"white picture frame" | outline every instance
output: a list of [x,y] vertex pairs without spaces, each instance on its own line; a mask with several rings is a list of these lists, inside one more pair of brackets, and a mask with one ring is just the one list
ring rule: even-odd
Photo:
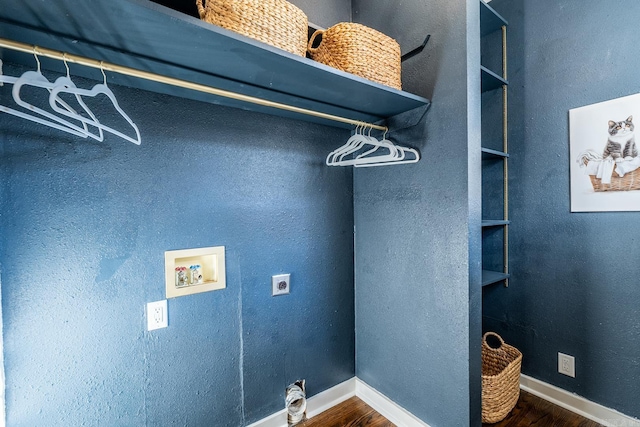
[[[635,129],[634,134],[640,133],[640,93],[569,110],[570,136],[570,176],[571,198],[571,212],[640,211],[640,190],[621,190],[617,188],[624,187],[622,179],[617,172],[615,161],[608,156],[609,164],[608,168],[603,165],[599,172],[605,179],[596,180],[597,192],[589,174],[596,172],[598,159],[591,158],[592,163],[590,168],[580,166],[586,158],[583,154],[589,152],[591,156],[597,155],[602,156],[609,137],[609,121],[621,122],[632,116]],[[632,160],[627,159],[625,165],[640,164],[640,157]],[[609,172],[611,184],[605,184],[607,172]],[[635,171],[640,180],[640,168]],[[628,175],[627,181],[635,175]],[[640,142],[636,136],[636,144]],[[624,173],[624,165],[620,173]]]

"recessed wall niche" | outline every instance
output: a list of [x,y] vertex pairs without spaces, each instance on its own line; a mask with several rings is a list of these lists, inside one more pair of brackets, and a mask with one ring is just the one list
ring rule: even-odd
[[171,298],[198,293],[224,289],[226,285],[225,262],[225,246],[213,247],[165,251],[166,298]]

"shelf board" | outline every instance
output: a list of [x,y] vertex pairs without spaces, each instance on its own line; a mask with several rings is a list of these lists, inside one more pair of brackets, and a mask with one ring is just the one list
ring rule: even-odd
[[485,92],[497,89],[504,85],[508,85],[508,81],[504,79],[500,76],[487,68],[481,65],[481,92]]
[[502,151],[495,150],[483,147],[481,150],[482,150],[483,156],[485,155],[494,157],[507,158],[509,157],[509,154]]
[[487,270],[482,270],[482,287],[487,286],[504,280],[509,278],[511,276],[508,274]]
[[[51,2],[25,0],[17,2],[5,2],[0,10],[0,37],[116,64],[307,109],[367,122],[377,122],[429,104],[428,99],[379,84],[290,53],[146,0],[113,0],[106,2],[79,2],[75,0],[58,0]],[[109,83],[217,104],[348,128],[353,126],[249,103],[107,72]],[[34,67],[33,55],[3,50],[0,54],[5,61]],[[71,64],[71,75],[102,80],[100,71]],[[63,73],[65,66],[59,61],[42,58],[43,68]]]
[[482,0],[480,0],[480,16],[481,36],[484,36],[500,29],[503,25],[507,27],[508,22],[490,6]]
[[510,224],[510,221],[506,220],[482,220],[482,227],[494,227],[508,225]]

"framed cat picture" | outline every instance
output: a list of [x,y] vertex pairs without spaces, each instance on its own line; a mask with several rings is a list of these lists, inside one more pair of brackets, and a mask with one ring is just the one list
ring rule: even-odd
[[635,125],[640,126],[640,94],[637,94],[569,110],[570,130],[570,156],[571,212],[636,211],[640,211],[640,157],[635,135]]

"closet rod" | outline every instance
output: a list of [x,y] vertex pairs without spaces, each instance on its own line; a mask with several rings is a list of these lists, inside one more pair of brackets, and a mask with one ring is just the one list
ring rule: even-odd
[[42,56],[94,68],[170,85],[228,98],[259,105],[307,115],[338,122],[380,130],[387,131],[387,127],[364,122],[329,114],[262,99],[204,85],[131,68],[58,51],[13,41],[8,39],[0,38],[0,47],[26,53],[36,54]]

